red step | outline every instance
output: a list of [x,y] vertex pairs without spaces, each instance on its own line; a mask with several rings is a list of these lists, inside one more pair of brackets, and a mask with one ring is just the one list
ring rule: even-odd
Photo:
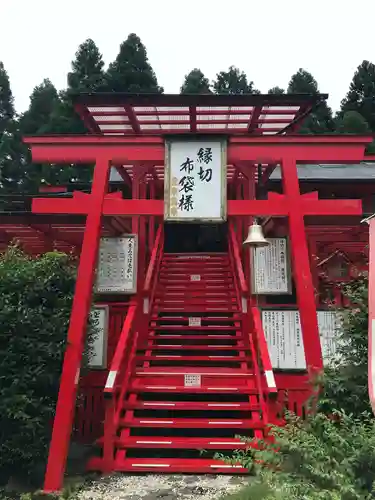
[[259,421],[240,419],[229,419],[225,418],[219,419],[215,418],[209,419],[200,419],[166,418],[161,419],[155,418],[148,418],[145,417],[141,418],[133,418],[132,420],[120,419],[120,427],[141,428],[149,428],[147,427],[156,428],[164,427],[171,428],[188,428],[186,429],[195,428],[221,428],[226,427],[232,429],[258,429],[262,427],[262,423]]
[[[114,465],[116,471],[123,472],[148,472],[179,473],[187,473],[236,474],[247,474],[249,470],[237,465],[227,464],[218,460],[202,459],[177,459],[179,458],[165,459],[135,458],[129,459],[125,458],[117,461]],[[102,459],[95,457],[89,461],[88,470],[96,471],[102,469]]]
[[240,402],[233,403],[219,402],[202,402],[180,401],[137,401],[133,403],[127,401],[121,407],[125,409],[143,409],[147,410],[151,409],[158,410],[166,409],[179,410],[222,410],[229,409],[235,411],[259,411],[260,407],[261,406],[252,404]]
[[187,387],[177,384],[162,384],[155,381],[151,384],[139,384],[137,380],[134,380],[129,391],[131,393],[150,393],[157,392],[155,393],[192,394],[249,394],[254,395],[258,394],[258,390],[255,388],[244,386],[237,387],[235,386],[230,386],[229,384],[221,383],[220,386],[194,387]]

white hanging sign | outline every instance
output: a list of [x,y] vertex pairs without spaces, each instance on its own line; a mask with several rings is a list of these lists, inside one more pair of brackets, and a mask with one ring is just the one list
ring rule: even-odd
[[201,317],[189,317],[189,327],[192,327],[196,326],[200,327],[201,325]]
[[137,236],[133,234],[127,234],[120,237],[113,237],[101,238],[99,252],[96,285],[96,292],[104,294],[112,293],[119,294],[131,294],[136,293],[137,283]]
[[95,326],[95,330],[88,364],[90,368],[97,369],[107,369],[107,354],[108,332],[109,310],[108,306],[102,306],[94,306],[91,310],[90,315]]
[[200,281],[201,279],[201,275],[195,274],[194,275],[190,275],[190,281]]
[[185,374],[184,377],[184,386],[187,387],[201,387],[201,375],[199,374]]
[[226,172],[226,140],[208,139],[191,141],[185,140],[170,140],[166,142],[165,179],[165,220],[175,222],[179,221],[192,222],[207,221],[205,222],[225,221],[227,216],[227,208],[226,195],[227,191]]
[[286,238],[268,238],[269,244],[267,247],[256,248],[251,251],[252,264],[251,269],[253,270],[252,281],[252,290],[254,294],[267,294],[271,295],[286,294],[291,294],[292,292],[289,254],[287,240]]
[[[262,310],[262,323],[268,346],[273,369],[286,370],[306,370],[305,351],[303,341],[299,312],[295,310]],[[338,331],[340,328],[340,318],[336,311],[318,311],[317,315],[323,358],[325,366],[329,364],[336,351],[338,340]]]

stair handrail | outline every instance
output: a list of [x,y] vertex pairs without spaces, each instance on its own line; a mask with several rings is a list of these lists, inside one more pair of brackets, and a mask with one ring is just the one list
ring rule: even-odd
[[160,224],[157,231],[156,235],[155,242],[151,255],[149,265],[146,274],[143,290],[143,311],[146,315],[151,309],[157,282],[157,278],[163,253],[163,224]]
[[[247,285],[240,255],[239,247],[234,228],[233,223],[229,223],[230,251],[232,254],[232,266],[233,266],[241,301],[242,311],[248,318],[252,324],[255,335],[254,347],[259,354],[266,380],[268,393],[273,393],[277,392],[275,380],[267,342],[264,331],[260,312],[259,308],[253,303],[249,288]],[[248,298],[250,298],[250,308],[248,312]]]
[[236,279],[237,291],[241,304],[242,310],[246,312],[248,293],[249,295],[249,289],[247,285],[244,272],[240,255],[240,253],[233,223],[229,223],[229,247],[232,264]]
[[118,384],[117,378],[122,366],[124,366],[125,356],[126,353],[129,348],[129,344],[131,339],[131,334],[137,309],[137,304],[135,301],[131,301],[124,321],[114,355],[112,360],[104,390],[104,394],[113,394]]
[[[113,468],[114,452],[114,445],[116,433],[116,429],[119,421],[122,402],[128,388],[135,352],[137,337],[136,328],[137,324],[138,304],[135,300],[131,300],[129,306],[120,334],[120,335],[110,367],[104,389],[105,409],[103,452],[103,470],[110,472]],[[126,369],[121,381],[119,381],[119,375],[125,366]],[[118,387],[121,387],[118,395]]]
[[266,380],[268,393],[277,393],[277,389],[272,365],[267,342],[264,330],[259,307],[253,304],[252,304],[250,308],[252,318],[253,322],[253,326],[256,338],[257,349],[259,353],[262,365]]

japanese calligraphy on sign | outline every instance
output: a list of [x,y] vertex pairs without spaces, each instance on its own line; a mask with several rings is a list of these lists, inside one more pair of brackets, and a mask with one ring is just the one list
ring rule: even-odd
[[121,237],[102,238],[100,243],[96,284],[96,292],[101,293],[132,294],[136,292],[137,274],[137,236],[132,234],[128,234]]
[[269,244],[267,247],[258,248],[251,251],[252,267],[252,290],[254,294],[270,294],[268,295],[288,294],[292,293],[290,269],[290,263],[287,240],[286,238],[268,238]]
[[103,369],[107,369],[107,354],[108,332],[109,310],[108,306],[94,306],[91,310],[90,315],[94,325],[95,325],[95,335],[94,335],[90,351],[89,366],[90,368]]
[[165,220],[174,221],[226,221],[226,142],[221,140],[193,141],[170,140],[166,143],[165,190]]
[[[306,366],[305,353],[300,322],[299,312],[295,310],[262,310],[262,321],[270,355],[272,366],[274,369],[285,370],[305,370]],[[317,315],[319,332],[324,364],[328,366],[336,352],[340,329],[340,319],[338,315],[335,311],[318,311]]]

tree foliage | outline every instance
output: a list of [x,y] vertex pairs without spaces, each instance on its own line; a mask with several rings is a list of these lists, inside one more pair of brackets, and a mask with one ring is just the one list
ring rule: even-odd
[[180,92],[182,94],[208,94],[212,93],[210,83],[208,79],[204,75],[200,69],[195,68],[186,75],[184,82],[181,87]]
[[92,92],[99,91],[104,88],[104,62],[98,47],[92,39],[88,39],[80,45],[75,55],[75,60],[72,61],[72,71],[68,73],[67,82],[68,80],[68,88],[70,92]]
[[[306,134],[322,134],[329,133],[334,131],[334,123],[332,115],[332,111],[324,101],[306,118],[299,132]],[[306,94],[315,95],[319,93],[318,84],[312,74],[301,68],[291,77],[287,90],[287,93],[292,94]]]
[[0,60],[0,190],[7,192],[17,192],[23,189],[25,174],[23,155],[23,147],[14,108],[14,101],[11,89],[8,75],[2,62]]
[[367,370],[368,342],[368,276],[362,276],[343,288],[353,307],[343,310],[341,315],[343,324],[342,330],[338,335],[338,342],[337,353],[334,365],[326,369],[323,381],[324,389],[319,404],[320,410],[328,414],[336,410],[342,410],[359,418],[364,418],[371,413],[368,393]]
[[348,111],[356,111],[362,115],[369,125],[372,131],[375,132],[375,65],[365,59],[358,67],[354,75],[347,94],[341,104],[341,111],[344,113]]
[[365,135],[371,133],[370,128],[368,123],[362,115],[356,111],[346,111],[342,116],[338,117],[336,125],[336,132],[344,134],[361,134]]
[[67,255],[54,252],[45,254],[38,258],[30,258],[15,247],[10,247],[8,251],[0,257],[0,321],[1,325],[0,338],[0,480],[6,481],[9,475],[33,472],[36,464],[45,462],[47,448],[51,435],[51,425],[54,414],[64,351],[75,283],[75,267]]
[[280,95],[285,94],[285,90],[284,89],[277,86],[275,86],[268,90],[267,94]]
[[146,48],[136,34],[132,33],[128,37],[120,46],[119,52],[115,60],[110,64],[105,76],[106,86],[106,90],[117,92],[142,93],[163,93],[163,88],[159,86],[155,73],[148,60]]
[[249,81],[246,74],[238,68],[234,66],[230,66],[228,70],[219,72],[216,76],[213,86],[215,93],[220,94],[257,94],[261,93],[254,87],[254,81]]

